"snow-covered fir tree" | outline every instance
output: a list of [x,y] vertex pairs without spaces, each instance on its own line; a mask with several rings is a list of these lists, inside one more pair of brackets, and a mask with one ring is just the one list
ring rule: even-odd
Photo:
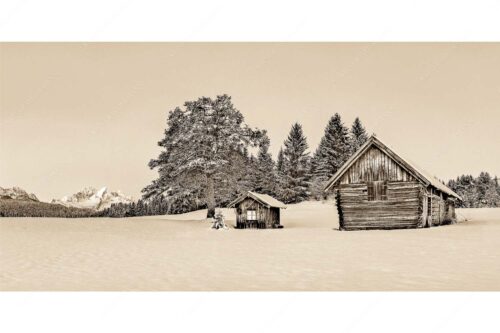
[[[160,177],[143,190],[145,199],[166,193],[167,198],[181,198],[186,195],[194,200],[202,199],[203,203],[208,209],[207,217],[214,217],[216,202],[216,181],[223,184],[234,175],[233,161],[234,153],[241,153],[250,146],[257,146],[263,134],[261,130],[249,128],[245,123],[243,115],[233,106],[230,95],[221,95],[213,99],[206,97],[202,97],[194,101],[189,101],[184,104],[184,109],[177,108],[169,113],[164,139],[158,143],[163,149],[157,159],[153,159],[148,165],[153,169],[158,169]],[[228,189],[223,186],[217,186],[217,189]],[[190,184],[186,187],[187,180],[191,180]]]
[[351,150],[349,134],[349,130],[344,125],[339,114],[337,113],[332,117],[331,117],[325,129],[324,134],[316,151],[313,157],[311,173],[312,171],[314,178],[324,181],[330,178],[343,164],[349,157]]
[[274,168],[275,164],[269,151],[270,141],[267,136],[263,136],[259,145],[259,150],[257,156],[257,169],[256,186],[254,190],[258,192],[270,195],[274,195],[276,190],[276,173]]
[[283,148],[281,147],[278,154],[276,165],[276,170],[278,174],[283,174],[284,172],[284,161]]
[[254,190],[257,186],[257,178],[258,170],[257,159],[252,155],[245,152],[241,153],[235,152],[228,167],[229,172],[222,174],[223,182],[217,182],[216,195],[217,203],[223,206],[233,200],[238,196],[247,191]]
[[471,175],[463,175],[453,180],[448,181],[447,185],[454,191],[462,197],[462,200],[457,202],[457,207],[471,208],[494,207],[500,207],[500,188],[497,177],[491,177],[488,172],[481,172],[478,177],[475,178]]
[[311,167],[310,172],[312,176],[311,183],[311,197],[317,200],[323,199],[324,195],[323,189],[325,183],[340,167],[349,157],[352,151],[350,138],[348,129],[343,124],[340,116],[337,112],[329,121],[325,129],[324,134],[311,160]]
[[281,193],[282,195],[282,190],[280,190],[284,187],[285,179],[285,160],[283,151],[283,147],[280,147],[275,167],[275,174],[276,178],[275,183],[275,192],[274,194],[281,199],[283,199]]
[[309,195],[309,157],[307,140],[303,133],[302,126],[296,122],[292,127],[287,139],[284,143],[283,158],[282,166],[283,172],[280,176],[280,186],[279,195],[280,199],[286,203],[296,203],[308,199]]
[[352,125],[351,130],[350,136],[351,142],[351,155],[355,152],[368,140],[368,136],[366,131],[358,117],[356,117]]
[[481,172],[475,181],[477,194],[478,194],[478,207],[495,207],[500,203],[496,186],[495,182],[488,172]]

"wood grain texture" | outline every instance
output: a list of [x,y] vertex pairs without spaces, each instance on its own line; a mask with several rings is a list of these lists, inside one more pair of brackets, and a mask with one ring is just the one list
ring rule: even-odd
[[402,167],[386,154],[376,147],[372,146],[347,170],[340,180],[339,184],[351,184],[362,183],[370,181],[381,181],[385,180],[390,181],[412,181],[416,180],[412,175],[402,168]]
[[416,228],[422,225],[422,208],[424,188],[418,181],[389,181],[387,184],[387,200],[372,201],[368,201],[367,190],[367,184],[343,184],[338,187],[338,206],[339,212],[342,217],[341,228],[345,230],[380,229]]
[[[263,205],[259,202],[249,197],[235,205],[236,213],[236,219],[237,227],[242,227],[267,228],[271,228],[275,227],[280,224],[280,215],[279,208],[273,207],[267,207]],[[255,210],[257,215],[257,221],[247,221],[247,210]]]

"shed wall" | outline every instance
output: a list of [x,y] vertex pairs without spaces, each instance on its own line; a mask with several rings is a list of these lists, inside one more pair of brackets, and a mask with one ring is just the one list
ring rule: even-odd
[[241,202],[236,205],[237,215],[237,223],[247,223],[247,210],[256,210],[257,218],[259,222],[264,222],[266,228],[272,228],[276,224],[280,224],[279,217],[279,208],[275,208],[273,207],[269,208],[265,206],[259,202],[251,198],[246,198]]

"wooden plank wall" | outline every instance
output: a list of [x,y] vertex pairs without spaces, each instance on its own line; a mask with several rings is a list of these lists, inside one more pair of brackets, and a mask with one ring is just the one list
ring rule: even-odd
[[386,154],[376,147],[373,146],[363,154],[346,172],[340,180],[339,184],[351,184],[362,183],[368,181],[388,180],[389,181],[413,181],[416,179]]
[[422,185],[416,181],[392,181],[387,183],[387,200],[379,201],[368,201],[367,194],[367,185],[363,183],[359,184],[345,184],[339,186],[338,204],[339,214],[341,217],[341,228],[348,230],[381,229],[415,228],[421,225],[422,208],[424,189]]
[[446,212],[445,205],[445,201],[440,196],[436,195],[432,195],[432,224],[435,225],[441,225],[443,222],[445,218]]
[[271,214],[270,218],[268,222],[268,227],[273,227],[276,223],[276,225],[280,224],[280,208],[279,208],[274,207],[270,208],[270,214]]
[[236,207],[238,210],[238,206],[241,210],[241,214],[237,214],[237,220],[244,223],[247,222],[247,210],[256,210],[257,214],[258,221],[266,221],[266,228],[272,228],[273,224],[279,222],[279,212],[275,211],[280,209],[278,208],[268,208],[264,206],[260,203],[251,198],[247,198],[239,203]]
[[426,225],[429,212],[428,209],[428,196],[425,190],[422,187],[422,193],[423,191],[422,198],[422,207],[421,222],[421,226],[425,226]]
[[456,217],[455,207],[455,203],[454,199],[447,199],[449,200],[445,200],[445,216],[443,222],[443,224],[453,224],[457,222]]

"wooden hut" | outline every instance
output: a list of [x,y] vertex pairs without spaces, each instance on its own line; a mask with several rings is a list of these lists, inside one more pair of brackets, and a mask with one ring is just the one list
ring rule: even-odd
[[325,186],[325,192],[329,198],[335,197],[339,218],[340,230],[381,229],[393,229],[427,227],[455,222],[455,201],[462,198],[437,179],[400,156],[374,136],[371,136],[367,142],[332,176]]
[[240,229],[251,228],[257,228],[261,229],[268,228],[282,228],[280,221],[280,209],[285,209],[286,205],[283,203],[268,195],[248,191],[248,192],[229,204],[228,207],[234,207],[236,211],[236,228]]

